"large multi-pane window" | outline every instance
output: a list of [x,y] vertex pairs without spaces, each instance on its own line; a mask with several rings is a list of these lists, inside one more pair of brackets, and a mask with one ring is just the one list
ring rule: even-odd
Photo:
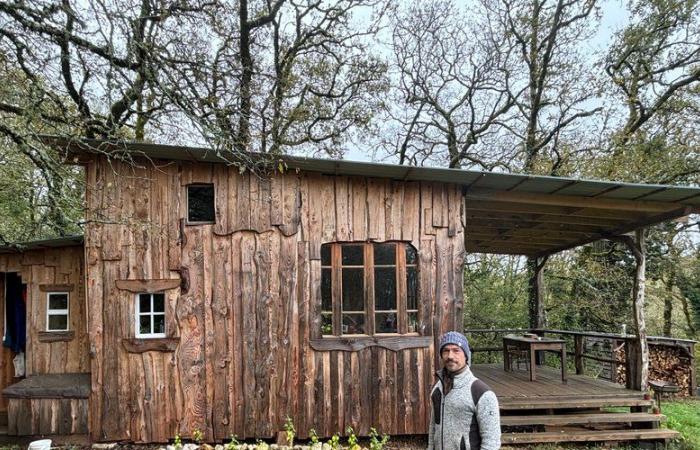
[[365,335],[414,333],[418,331],[418,289],[417,250],[408,243],[402,242],[370,243],[333,243],[323,244],[321,248],[321,299],[321,335]]

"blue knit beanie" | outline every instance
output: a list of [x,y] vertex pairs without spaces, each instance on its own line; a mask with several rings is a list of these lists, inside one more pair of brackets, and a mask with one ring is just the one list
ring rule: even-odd
[[449,344],[453,344],[459,346],[462,350],[466,356],[467,364],[471,365],[471,353],[468,342],[467,338],[462,334],[456,331],[449,331],[442,335],[440,339],[439,348],[439,353],[441,353],[444,347]]

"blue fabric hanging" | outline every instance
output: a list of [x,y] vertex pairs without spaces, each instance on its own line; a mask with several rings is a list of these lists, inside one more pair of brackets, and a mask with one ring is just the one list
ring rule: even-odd
[[6,296],[5,300],[6,310],[6,327],[3,345],[16,353],[25,351],[26,345],[26,285],[21,284],[21,279],[16,273],[6,273]]

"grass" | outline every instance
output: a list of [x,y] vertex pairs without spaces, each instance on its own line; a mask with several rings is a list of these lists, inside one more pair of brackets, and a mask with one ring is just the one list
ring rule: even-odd
[[700,449],[700,400],[688,400],[662,401],[661,406],[663,414],[667,416],[666,426],[681,433],[681,439],[669,447],[680,450]]

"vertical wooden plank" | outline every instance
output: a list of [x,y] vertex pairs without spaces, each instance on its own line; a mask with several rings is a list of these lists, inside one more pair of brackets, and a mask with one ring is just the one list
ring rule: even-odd
[[309,243],[309,257],[313,260],[320,260],[320,250],[323,239],[323,228],[322,211],[324,207],[323,196],[323,191],[322,180],[320,176],[315,174],[307,174],[305,177],[307,188],[307,194],[308,200],[307,207],[309,222],[307,232],[304,237]]
[[271,261],[270,256],[271,242],[270,237],[271,233],[256,236],[256,249],[253,263],[258,276],[254,280],[256,287],[256,294],[252,298],[255,305],[256,331],[254,342],[255,355],[254,374],[256,380],[255,407],[256,424],[255,431],[257,436],[269,436],[271,432],[271,426],[268,409],[270,398],[270,377],[268,371],[271,365],[271,354],[270,319],[272,298],[270,288]]
[[236,233],[231,238],[231,264],[232,296],[231,300],[233,313],[231,319],[230,325],[233,331],[229,337],[229,344],[232,350],[231,370],[230,375],[233,387],[229,395],[229,400],[233,409],[233,433],[241,437],[246,437],[245,415],[244,369],[246,365],[244,351],[244,331],[245,321],[243,298],[243,277],[242,258],[243,248],[242,244],[243,238],[243,233]]
[[402,205],[403,209],[402,213],[405,220],[402,220],[401,238],[402,240],[411,242],[414,247],[419,248],[421,214],[420,203],[420,183],[416,182],[406,182],[404,190],[404,199]]
[[182,246],[183,230],[181,229],[182,221],[186,216],[186,212],[182,202],[181,197],[183,190],[181,184],[182,163],[172,164],[167,167],[167,180],[168,184],[166,201],[168,242],[168,270],[179,270],[181,266]]
[[448,236],[453,237],[463,229],[462,223],[463,205],[463,197],[461,191],[461,187],[456,185],[448,185],[446,189],[448,193],[448,209],[449,207],[448,216]]
[[380,241],[385,240],[385,227],[386,223],[385,212],[385,193],[386,181],[382,179],[367,178],[367,198],[368,220],[368,238],[372,240],[376,240]]
[[299,319],[296,327],[295,340],[292,344],[292,350],[295,354],[294,366],[291,379],[291,385],[292,389],[291,393],[293,397],[292,404],[295,419],[301,428],[299,436],[305,436],[309,428],[306,412],[308,405],[304,404],[308,402],[307,391],[311,382],[309,378],[308,355],[311,351],[309,344],[311,337],[309,330],[310,309],[309,270],[309,242],[297,242],[297,270],[296,285],[297,311]]
[[420,182],[420,199],[421,217],[420,232],[421,236],[426,235],[434,235],[435,231],[433,225],[433,187],[431,183],[425,182]]
[[321,237],[321,243],[333,242],[337,241],[336,224],[336,205],[334,187],[334,179],[330,177],[325,176],[320,179],[321,199]]
[[215,223],[213,229],[216,234],[225,234],[229,232],[229,183],[228,179],[229,173],[229,167],[223,164],[216,164],[213,169],[213,179],[215,195]]
[[336,233],[336,239],[339,241],[349,241],[351,236],[351,214],[350,210],[352,206],[352,202],[349,196],[349,181],[347,177],[335,177],[334,183],[335,193]]
[[203,238],[202,227],[188,227],[183,251],[182,264],[188,269],[190,283],[188,292],[183,294],[177,304],[176,316],[180,327],[181,338],[178,349],[178,369],[181,381],[184,406],[181,426],[181,430],[188,434],[194,429],[205,430],[206,402],[204,348],[204,287]]
[[432,223],[434,227],[441,228],[447,226],[448,218],[448,198],[447,185],[443,183],[433,183],[432,186],[433,203],[432,214]]
[[301,193],[301,180],[299,176],[290,173],[284,175],[284,190],[282,194],[283,208],[282,212],[284,217],[282,219],[283,223],[278,227],[284,236],[290,236],[294,235],[298,232],[301,221],[302,208]]
[[241,263],[243,314],[243,378],[245,423],[244,430],[244,437],[252,437],[256,435],[256,425],[257,385],[258,381],[255,370],[256,364],[256,347],[257,323],[256,316],[257,312],[256,305],[257,293],[256,289],[257,267],[254,262],[254,257],[257,250],[255,236],[246,232],[241,241]]
[[237,202],[235,210],[235,225],[234,230],[247,230],[251,229],[251,213],[250,190],[250,173],[246,172],[247,173],[242,173],[237,176],[236,191],[236,198]]
[[419,273],[420,280],[419,289],[420,300],[419,304],[420,310],[419,318],[421,334],[426,335],[435,335],[434,330],[439,330],[439,328],[435,328],[433,313],[435,306],[435,278],[437,264],[435,258],[434,241],[429,239],[422,239],[419,251],[420,268]]
[[230,422],[229,383],[231,379],[229,375],[229,369],[232,357],[228,344],[232,332],[229,328],[229,303],[232,296],[231,277],[232,272],[230,240],[229,236],[220,237],[214,236],[214,248],[212,270],[213,295],[212,300],[212,319],[211,326],[207,327],[213,335],[212,351],[210,357],[212,358],[213,390],[212,404],[213,436],[214,440],[224,440],[230,433]]
[[283,210],[284,206],[283,199],[283,195],[285,187],[285,181],[286,175],[276,172],[270,176],[270,222],[272,226],[278,226],[283,224]]
[[[402,240],[402,230],[404,219],[403,213],[405,197],[404,187],[405,183],[397,181],[388,182],[388,187],[386,207],[386,240]],[[415,219],[414,217],[408,217],[407,220],[411,221]]]
[[368,199],[367,190],[367,182],[365,178],[352,178],[351,183],[352,217],[351,240],[358,241],[363,241],[368,239],[368,220],[367,203]]

